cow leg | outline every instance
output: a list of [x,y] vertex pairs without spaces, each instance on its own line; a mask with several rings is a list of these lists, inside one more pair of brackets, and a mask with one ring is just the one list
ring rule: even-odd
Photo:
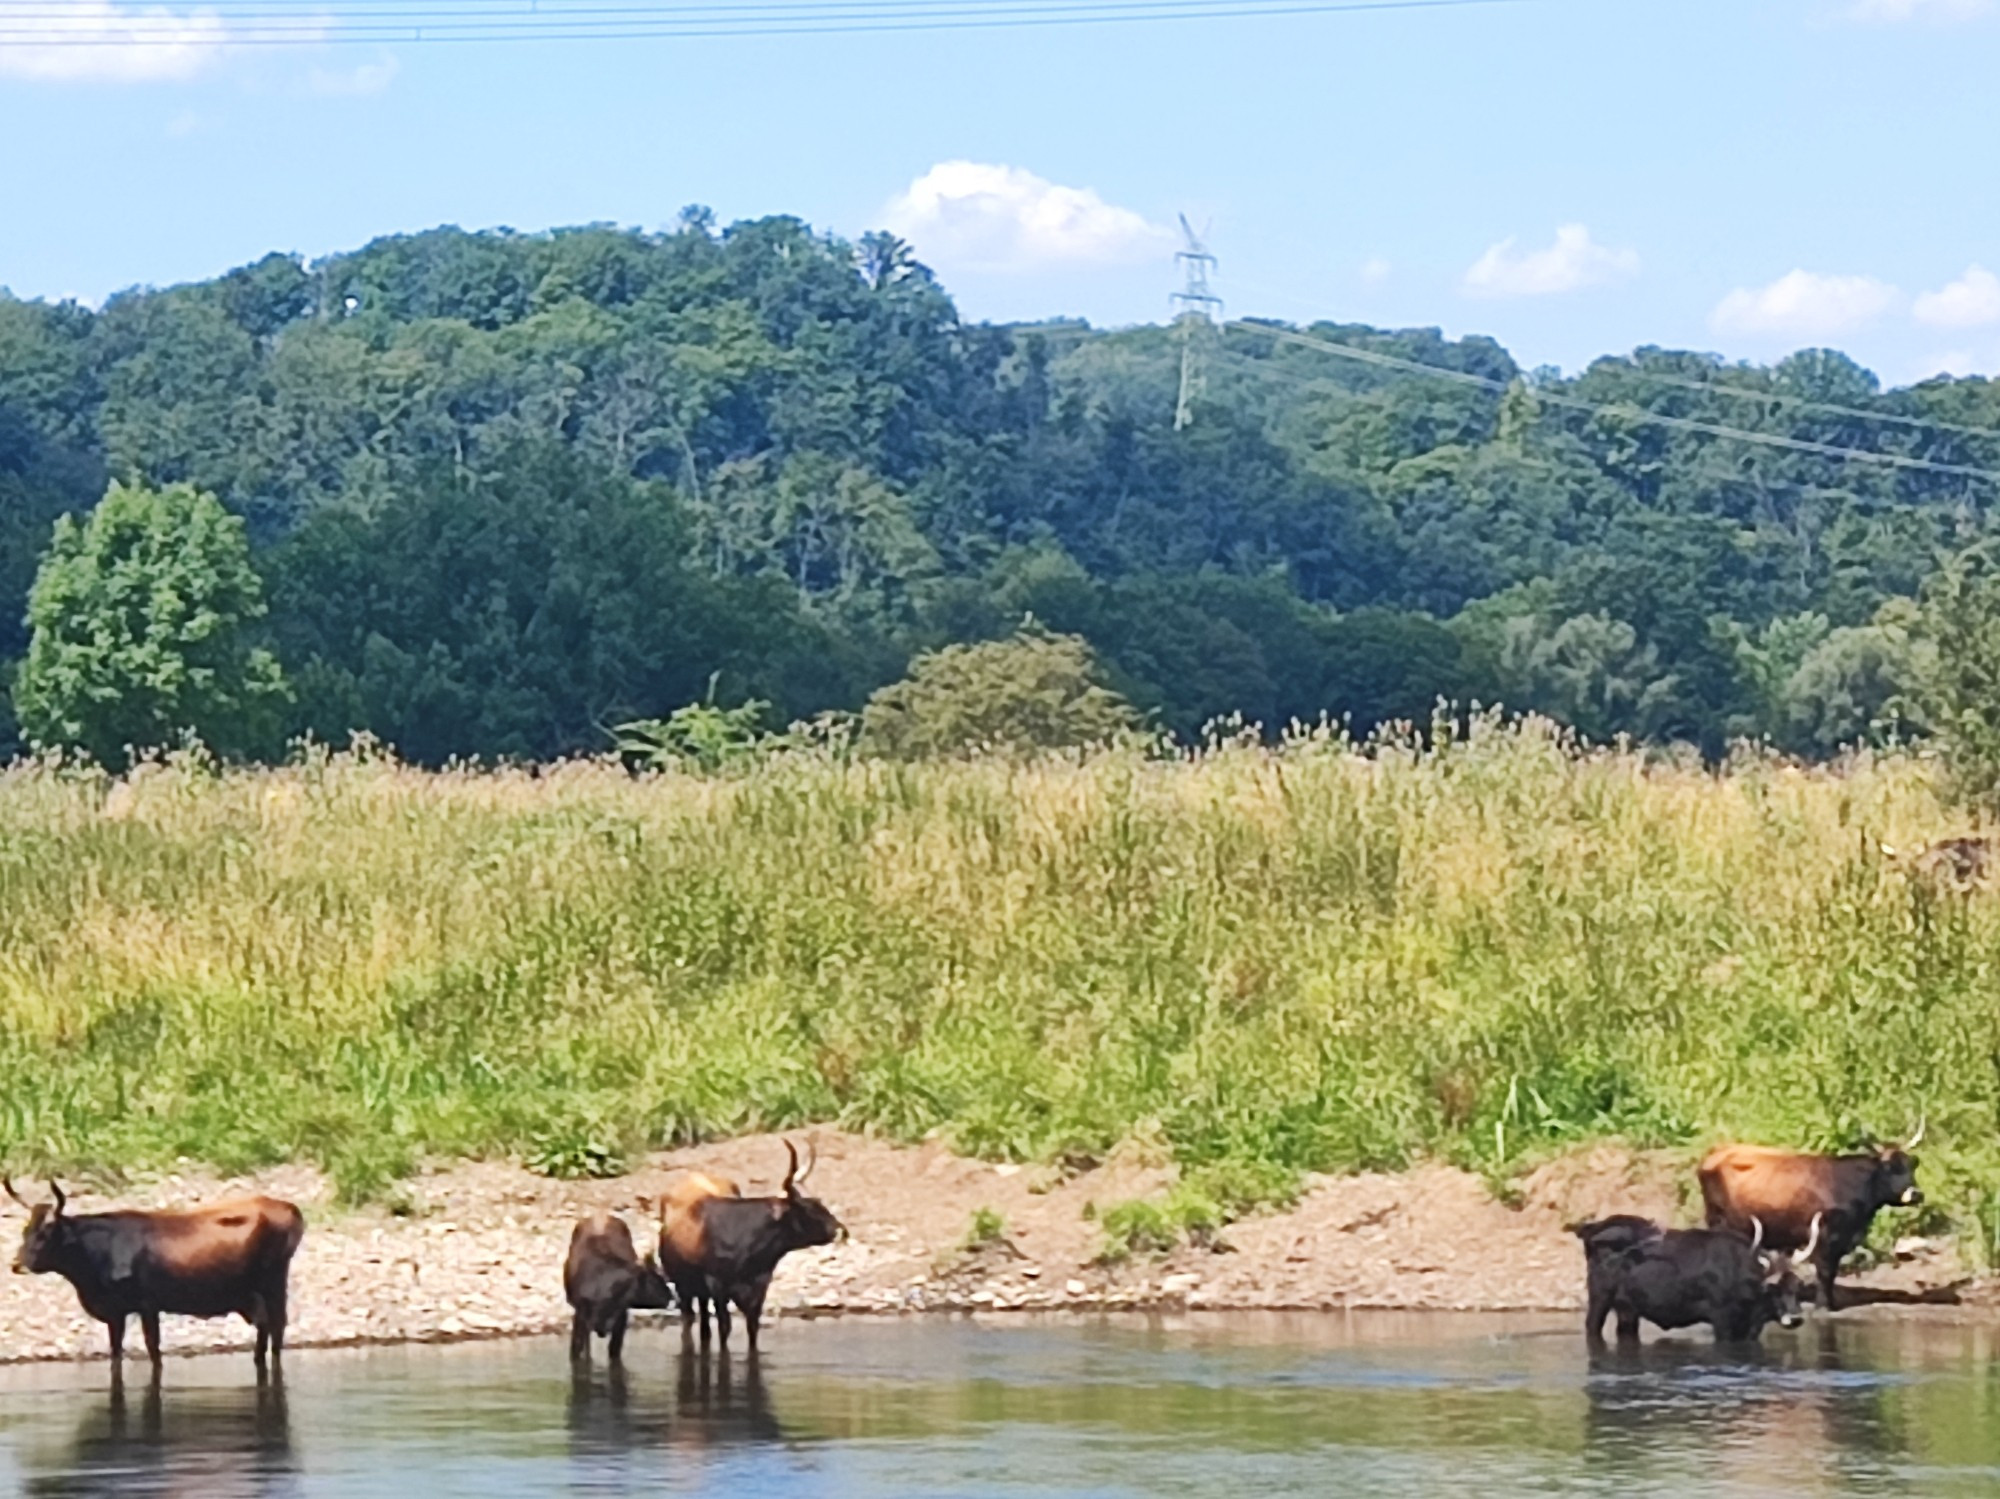
[[162,1358],[160,1348],[160,1329],[159,1314],[156,1310],[144,1309],[139,1313],[146,1350],[156,1379],[162,1368]]
[[735,1300],[743,1315],[747,1330],[749,1350],[754,1353],[757,1349],[761,1316],[768,1288],[768,1280],[760,1280],[738,1293]]
[[684,1345],[691,1341],[700,1295],[699,1291],[690,1279],[674,1279],[672,1284],[679,1311]]
[[253,1291],[238,1314],[254,1328],[253,1360],[259,1382],[267,1380],[269,1365],[269,1311],[266,1299],[262,1293]]
[[590,1355],[591,1319],[588,1309],[580,1307],[574,1311],[569,1356],[573,1363],[588,1362]]
[[1640,1318],[1636,1310],[1620,1306],[1617,1310],[1616,1335],[1620,1343],[1637,1342],[1640,1338]]
[[1827,1312],[1836,1311],[1835,1282],[1839,1260],[1829,1255],[1822,1254],[1816,1258],[1816,1267],[1820,1307]]
[[1604,1345],[1603,1327],[1611,1309],[1612,1297],[1599,1286],[1591,1286],[1585,1317],[1585,1331],[1587,1340],[1591,1345],[1600,1347]]
[[269,1336],[271,1355],[274,1369],[281,1372],[283,1351],[288,1324],[288,1285],[281,1280],[265,1297],[267,1325]]
[[718,1328],[719,1342],[723,1350],[727,1349],[731,1325],[729,1292],[712,1287],[712,1300]]
[[608,1359],[614,1366],[622,1360],[622,1351],[628,1325],[629,1312],[622,1308],[613,1319],[609,1336]]

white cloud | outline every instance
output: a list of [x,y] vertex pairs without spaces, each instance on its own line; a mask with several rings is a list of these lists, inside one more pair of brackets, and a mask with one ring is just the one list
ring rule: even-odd
[[1610,248],[1595,243],[1585,225],[1572,224],[1559,227],[1553,245],[1541,250],[1519,251],[1513,238],[1494,245],[1466,272],[1462,284],[1466,294],[1481,297],[1514,297],[1550,295],[1629,278],[1639,272],[1639,256],[1635,250]]
[[1873,322],[1903,301],[1898,288],[1872,277],[1827,275],[1795,270],[1762,288],[1733,290],[1715,308],[1709,321],[1715,330],[1726,333],[1820,337],[1849,332]]
[[1938,290],[1918,296],[1912,311],[1920,323],[1943,328],[1972,328],[2000,322],[2000,277],[1975,264],[1959,279]]
[[1377,256],[1365,261],[1359,269],[1360,278],[1365,284],[1378,285],[1384,282],[1390,277],[1393,268],[1391,262],[1385,258]]
[[385,55],[378,60],[346,69],[311,68],[306,85],[311,94],[328,97],[352,97],[379,94],[387,89],[400,71],[400,63],[394,55]]
[[99,80],[124,82],[187,78],[213,62],[228,39],[228,31],[220,17],[208,9],[176,11],[162,6],[124,7],[102,0],[46,0],[32,25],[37,41],[0,44],[0,75],[59,81]]
[[1913,361],[1909,365],[1910,375],[1900,384],[1911,385],[1942,376],[1962,377],[1985,372],[1986,365],[1971,349],[1956,349],[1938,353]]
[[1848,13],[1853,20],[1892,24],[1913,21],[1959,22],[1976,18],[1993,10],[1993,0],[1855,0]]
[[1023,271],[1061,264],[1120,264],[1164,257],[1176,244],[1172,233],[1131,210],[1106,203],[1094,190],[1056,185],[1020,167],[957,160],[939,163],[913,182],[884,209],[885,226],[914,243],[920,255],[969,269]]

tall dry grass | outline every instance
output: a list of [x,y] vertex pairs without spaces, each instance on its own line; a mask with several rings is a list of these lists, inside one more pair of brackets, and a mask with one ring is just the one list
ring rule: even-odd
[[186,1155],[231,1168],[296,1156],[322,1161],[353,1193],[379,1190],[421,1157],[519,1153],[566,1170],[642,1145],[829,1119],[909,1139],[940,1129],[967,1151],[1027,1159],[1099,1154],[1135,1134],[1266,1192],[1297,1170],[1389,1166],[1433,1154],[1501,1174],[1560,1144],[1602,1135],[1689,1146],[1723,1135],[1831,1146],[1931,1119],[1925,1172],[1943,1210],[1991,1235],[2000,1183],[2000,897],[1966,899],[1913,886],[1876,850],[1953,829],[1922,761],[1886,757],[1818,771],[1747,759],[1721,775],[1618,753],[1578,753],[1544,726],[1484,722],[1433,749],[1304,735],[1277,752],[1226,744],[1176,762],[1112,752],[1078,763],[893,765],[794,752],[728,778],[631,777],[609,764],[431,775],[362,754],[222,774],[187,758],[120,783],[50,766],[19,766],[0,779],[0,1153],[15,1167],[152,1168]]

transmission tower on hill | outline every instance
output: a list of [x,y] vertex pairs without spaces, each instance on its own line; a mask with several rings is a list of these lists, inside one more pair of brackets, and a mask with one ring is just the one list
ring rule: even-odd
[[1178,400],[1174,425],[1176,431],[1187,428],[1193,420],[1193,402],[1203,389],[1205,347],[1222,315],[1223,300],[1211,291],[1208,277],[1218,261],[1182,213],[1179,220],[1185,243],[1175,258],[1184,275],[1183,289],[1171,296],[1182,344],[1182,358]]

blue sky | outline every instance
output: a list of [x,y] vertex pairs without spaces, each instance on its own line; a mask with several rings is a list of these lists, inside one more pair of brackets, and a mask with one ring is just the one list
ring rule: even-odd
[[[1527,362],[1568,366],[1651,342],[1762,360],[1814,343],[1847,348],[1893,385],[1943,370],[2000,372],[2000,0],[1539,0],[1433,11],[1224,19],[1005,31],[462,46],[227,47],[230,22],[174,1],[184,20],[175,49],[0,50],[0,283],[22,296],[81,296],[207,276],[276,248],[318,255],[437,223],[529,229],[591,221],[662,227],[692,201],[731,219],[785,211],[848,235],[889,223],[905,232],[974,318],[1079,315],[1114,325],[1167,316],[1176,212],[1208,226],[1230,312],[1490,332]],[[123,24],[115,0],[37,0],[37,8],[99,31]],[[308,17],[339,12],[352,0],[267,0]]]

